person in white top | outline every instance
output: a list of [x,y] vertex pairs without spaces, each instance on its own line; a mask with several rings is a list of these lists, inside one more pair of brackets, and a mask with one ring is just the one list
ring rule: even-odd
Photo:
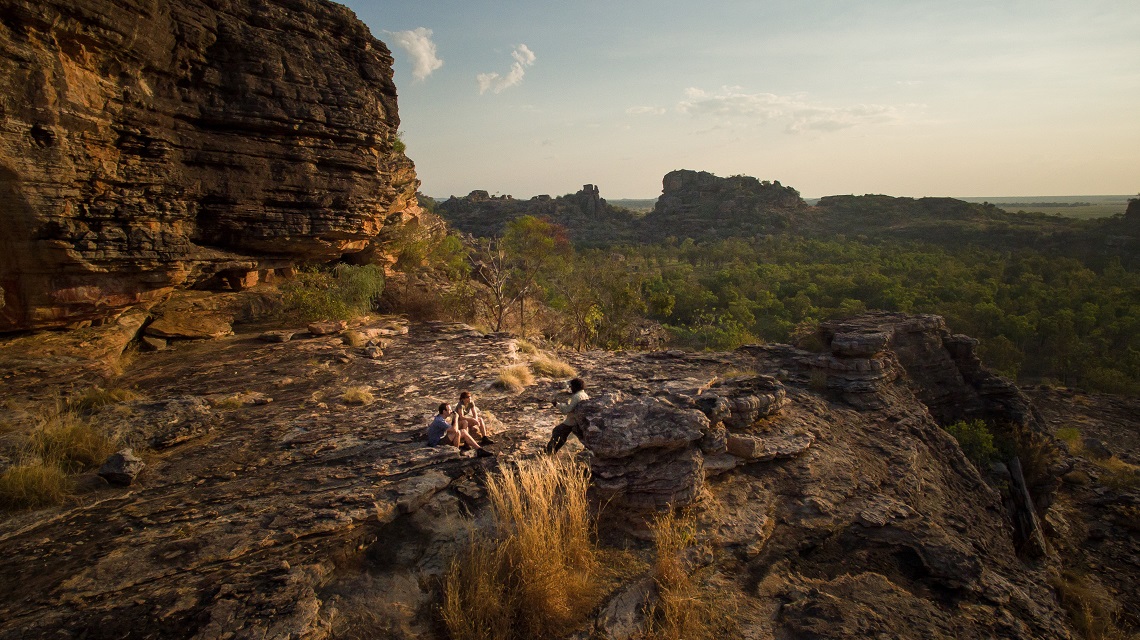
[[578,418],[572,413],[581,402],[590,399],[584,388],[584,382],[579,378],[574,378],[569,383],[571,395],[565,403],[560,403],[555,400],[554,404],[562,413],[567,415],[563,422],[553,429],[551,437],[546,446],[546,453],[555,454],[566,442],[572,432],[581,440],[582,436]]

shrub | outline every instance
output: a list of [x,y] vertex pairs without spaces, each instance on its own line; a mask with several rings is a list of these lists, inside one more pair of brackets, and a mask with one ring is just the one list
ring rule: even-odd
[[994,444],[993,434],[983,420],[975,420],[970,422],[959,421],[944,428],[946,429],[958,442],[966,456],[981,470],[998,458],[998,451]]
[[509,391],[513,393],[521,393],[526,387],[534,384],[535,380],[532,372],[529,366],[525,364],[518,364],[505,367],[501,369],[495,382],[495,386],[501,389]]
[[538,354],[532,358],[530,365],[533,370],[537,373],[556,378],[571,378],[577,375],[577,370],[569,364],[556,358],[543,354]]
[[71,484],[65,472],[58,466],[42,459],[9,467],[0,477],[0,508],[11,510],[24,509],[32,509],[61,503],[70,494]]
[[588,475],[582,466],[567,459],[543,458],[521,462],[498,478],[489,478],[487,487],[494,525],[491,535],[473,533],[469,545],[453,562],[444,579],[443,618],[451,638],[456,640],[560,637],[585,618],[600,596],[599,564],[587,499]]
[[1083,448],[1083,443],[1080,431],[1075,428],[1065,428],[1057,429],[1055,433],[1056,437],[1065,443],[1070,452],[1075,454],[1080,452]]
[[341,400],[348,404],[353,404],[366,405],[374,402],[375,398],[368,387],[364,386],[355,386],[347,389],[342,396]]
[[295,278],[283,286],[285,312],[296,315],[303,321],[333,320],[345,320],[370,312],[384,288],[384,272],[376,265],[355,266],[342,264],[332,269],[313,269],[301,271]]

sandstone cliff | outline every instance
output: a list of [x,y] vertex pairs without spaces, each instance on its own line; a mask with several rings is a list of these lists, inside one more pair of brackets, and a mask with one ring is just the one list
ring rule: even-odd
[[0,120],[0,286],[3,290],[0,331],[99,322],[135,304],[153,302],[176,287],[209,286],[211,278],[238,287],[300,261],[326,261],[369,250],[384,226],[414,212],[417,182],[411,161],[392,148],[399,122],[390,53],[347,8],[322,0],[44,0],[0,0]]

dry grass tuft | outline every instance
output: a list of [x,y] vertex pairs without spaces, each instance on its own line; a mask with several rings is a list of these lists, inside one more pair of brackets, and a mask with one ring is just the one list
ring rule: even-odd
[[342,333],[342,341],[344,344],[353,348],[362,348],[368,344],[369,339],[365,334],[357,330],[348,330]]
[[375,398],[369,387],[363,386],[355,386],[347,389],[341,397],[342,401],[348,404],[367,405],[375,402]]
[[5,470],[0,479],[0,508],[9,509],[37,508],[62,502],[72,492],[72,482],[67,475],[96,467],[115,451],[116,443],[95,425],[82,418],[65,403],[60,402],[57,406],[41,411],[34,428],[13,445],[20,462]]
[[505,471],[501,477],[489,479],[487,489],[495,525],[494,535],[473,534],[468,548],[454,560],[444,580],[443,617],[451,638],[458,640],[492,639],[505,640],[562,636],[585,619],[601,594],[597,549],[593,541],[593,525],[586,496],[588,477],[583,466],[563,459],[543,458],[520,462],[517,468]]
[[657,588],[657,600],[647,607],[648,637],[657,640],[711,640],[724,637],[739,637],[733,622],[736,603],[734,596],[723,589],[718,589],[702,584],[699,573],[685,561],[686,552],[700,544],[697,535],[695,518],[689,513],[679,517],[671,510],[655,518],[651,527],[654,535],[656,558],[653,565],[653,575]]
[[99,409],[108,405],[136,400],[142,396],[128,389],[104,389],[95,385],[69,398],[66,403],[67,409],[82,415],[90,415]]
[[517,339],[516,344],[518,352],[527,355],[534,356],[539,354],[538,348],[530,342],[522,339]]
[[574,367],[563,361],[545,354],[538,354],[533,357],[530,364],[531,368],[536,372],[540,374],[555,378],[571,378],[576,376],[578,372]]
[[10,467],[0,476],[0,508],[8,510],[33,509],[58,504],[64,501],[71,492],[71,483],[66,474],[59,466],[38,459]]
[[1105,485],[1120,490],[1125,490],[1140,487],[1140,467],[1133,465],[1118,458],[1114,455],[1106,459],[1091,461],[1104,472],[1100,475],[1100,481]]
[[76,472],[99,465],[115,451],[115,443],[96,427],[68,409],[47,412],[41,419],[40,423],[29,435],[28,442],[33,456],[43,460],[46,464],[58,466],[63,472]]
[[242,398],[241,394],[235,394],[214,402],[214,408],[221,410],[234,410],[239,409],[245,406],[245,403]]
[[525,364],[518,364],[505,367],[500,370],[494,385],[499,388],[514,393],[521,393],[526,387],[535,384],[534,376],[529,366]]
[[1056,430],[1055,435],[1058,439],[1065,443],[1070,452],[1074,454],[1079,454],[1083,449],[1083,442],[1081,434],[1079,430],[1071,427],[1061,428]]
[[1056,593],[1059,602],[1069,615],[1070,620],[1081,638],[1088,640],[1127,640],[1136,638],[1136,634],[1127,634],[1116,625],[1122,608],[1104,587],[1094,579],[1078,571],[1066,570],[1060,575],[1048,580]]

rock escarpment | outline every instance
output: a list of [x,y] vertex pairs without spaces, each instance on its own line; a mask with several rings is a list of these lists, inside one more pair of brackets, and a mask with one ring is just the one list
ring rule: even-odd
[[373,250],[386,228],[416,214],[416,178],[411,161],[392,148],[399,122],[390,53],[347,8],[322,0],[186,0],[177,2],[76,0],[0,0],[0,81],[6,89],[0,99],[0,286],[3,290],[0,330],[63,326],[108,318],[134,304],[152,302],[174,288],[217,283],[238,289],[299,261],[326,261]]

